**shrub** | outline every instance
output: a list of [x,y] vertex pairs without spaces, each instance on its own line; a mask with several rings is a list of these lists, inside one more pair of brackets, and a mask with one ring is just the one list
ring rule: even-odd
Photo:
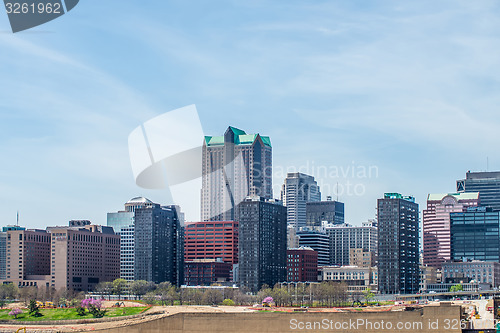
[[231,299],[225,299],[222,303],[222,305],[229,306],[234,306],[235,304],[235,302]]
[[102,308],[102,304],[101,300],[96,300],[89,298],[87,299],[82,300],[81,305],[82,308],[87,308],[90,314],[91,313],[92,314],[94,318],[101,318],[105,316],[106,310],[100,309]]
[[80,316],[84,316],[86,311],[84,307],[80,306],[76,306],[75,309],[78,315]]
[[39,307],[37,304],[36,300],[32,299],[33,300],[30,300],[28,307],[30,317],[31,316],[40,317],[41,315],[39,308]]

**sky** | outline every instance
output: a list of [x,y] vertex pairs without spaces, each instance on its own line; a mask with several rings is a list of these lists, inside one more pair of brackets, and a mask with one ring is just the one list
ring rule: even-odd
[[83,0],[72,11],[55,20],[30,30],[12,34],[6,14],[0,12],[0,225],[15,224],[18,210],[21,225],[33,228],[67,224],[70,219],[88,219],[97,224],[106,224],[106,213],[123,209],[123,204],[132,197],[143,196],[162,204],[173,203],[167,190],[144,190],[135,184],[128,153],[128,135],[145,121],[174,109],[195,103],[205,135],[222,135],[229,125],[270,137],[273,145],[274,195],[277,199],[286,171],[301,171],[317,177],[324,199],[329,195],[345,203],[346,222],[357,225],[376,216],[376,201],[385,191],[413,195],[423,209],[428,193],[454,192],[456,180],[464,178],[466,171],[500,170],[498,147],[500,136],[500,20],[500,4],[496,1],[272,1],[143,1],[139,2]]

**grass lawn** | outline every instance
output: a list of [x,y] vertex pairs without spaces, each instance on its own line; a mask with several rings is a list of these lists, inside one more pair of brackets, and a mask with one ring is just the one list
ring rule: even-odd
[[[23,309],[23,313],[17,316],[17,320],[22,321],[40,321],[61,320],[84,319],[90,319],[94,317],[87,312],[85,316],[79,316],[74,308],[60,308],[58,309],[41,309],[40,311],[43,316],[37,317],[29,316],[27,309]],[[123,307],[121,308],[108,308],[104,318],[105,318],[134,315],[141,313],[150,307]],[[7,314],[12,310],[4,309],[6,310],[0,310],[0,320],[12,320],[15,319]]]

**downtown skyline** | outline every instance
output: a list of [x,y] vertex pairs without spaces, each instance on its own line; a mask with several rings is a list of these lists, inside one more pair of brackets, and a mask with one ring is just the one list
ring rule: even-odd
[[[127,137],[132,130],[149,119],[184,105],[196,103],[205,135],[220,135],[229,125],[270,137],[273,147],[273,197],[277,198],[287,172],[303,172],[316,178],[324,199],[339,185],[362,184],[366,190],[363,195],[340,195],[339,201],[344,202],[346,222],[358,225],[375,216],[377,199],[385,192],[399,192],[414,196],[422,210],[428,193],[455,192],[455,181],[464,177],[466,171],[500,170],[500,161],[496,147],[500,131],[500,117],[497,111],[500,42],[497,38],[499,8],[495,2],[456,2],[405,4],[395,1],[369,5],[360,2],[304,4],[296,1],[279,4],[264,1],[248,4],[227,1],[218,4],[191,6],[176,1],[159,4],[121,4],[120,8],[111,8],[111,4],[88,1],[79,5],[71,14],[25,33],[9,34],[7,16],[0,15],[2,75],[0,79],[0,153],[3,157],[0,175],[0,220],[4,225],[16,223],[16,211],[20,211],[20,224],[32,228],[65,223],[72,219],[88,219],[97,224],[105,224],[106,213],[119,210],[130,197],[143,196],[165,205],[170,204],[168,192],[139,189],[134,182],[127,150]],[[377,170],[376,176],[363,178],[341,174],[351,166]],[[340,177],[320,176],[318,167],[339,170]]]

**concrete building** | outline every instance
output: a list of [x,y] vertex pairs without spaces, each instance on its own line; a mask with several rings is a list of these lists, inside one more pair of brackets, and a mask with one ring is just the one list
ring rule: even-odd
[[301,248],[287,249],[287,282],[313,282],[317,281],[318,271],[318,253],[311,248],[307,247],[299,247]]
[[349,251],[349,266],[366,267],[373,267],[375,264],[375,256],[373,252],[371,251],[366,250],[362,248],[351,248]]
[[325,266],[330,264],[330,243],[329,238],[324,229],[319,228],[317,229],[313,229],[306,227],[298,231],[297,230],[298,242],[300,247],[308,247],[312,249],[317,252],[318,256],[318,266]]
[[469,207],[466,212],[454,213],[450,213],[451,247],[451,260],[456,261],[477,260],[490,262],[491,261],[500,261],[500,212],[493,212],[491,207]]
[[252,134],[247,134],[243,131],[233,127],[229,127],[223,136],[206,136],[203,143],[202,168],[201,213],[201,221],[238,221],[236,206],[248,196],[258,196],[268,199],[272,199],[272,149],[269,137]]
[[432,266],[437,268],[441,268],[442,263],[451,259],[451,253],[450,242],[451,238],[450,231],[450,213],[457,212],[463,212],[469,207],[478,206],[479,202],[479,192],[472,192],[469,193],[433,194],[429,194],[427,198],[427,209],[423,211],[423,265]]
[[239,204],[239,280],[240,286],[247,288],[253,292],[257,292],[265,284],[272,286],[277,283],[286,281],[287,254],[286,243],[287,234],[286,211],[286,207],[282,206],[279,202],[268,200],[258,197],[250,197]]
[[107,214],[107,225],[113,228],[116,234],[120,235],[120,242],[121,246],[120,251],[120,277],[128,281],[132,281],[135,280],[134,274],[135,252],[134,224],[135,210],[140,208],[153,207],[155,204],[147,198],[141,197],[135,197],[125,203],[123,211],[116,212]]
[[120,277],[120,236],[114,233],[112,227],[93,225],[86,225],[83,227],[48,227],[47,230],[50,234],[52,251],[49,257],[51,261],[50,276],[51,285],[57,289],[65,288],[77,291],[92,291],[99,282],[110,282]]
[[295,248],[299,247],[299,238],[297,235],[297,229],[292,226],[288,225],[287,228],[287,248]]
[[0,280],[2,280],[6,279],[7,273],[7,231],[12,230],[26,230],[24,229],[26,228],[13,225],[11,225],[2,228],[2,232],[0,232]]
[[331,197],[327,197],[327,201],[309,202],[306,205],[306,225],[310,227],[322,227],[322,222],[326,222],[329,224],[342,224],[345,222],[344,217],[344,203],[336,201],[332,201]]
[[490,207],[495,211],[500,211],[500,172],[473,172],[467,171],[465,179],[459,180],[457,182],[457,192],[463,193],[478,192],[481,206]]
[[29,286],[37,286],[50,287],[50,281],[46,278],[50,276],[51,268],[51,238],[49,233],[45,230],[17,228],[12,228],[6,231],[7,235],[6,258],[6,277],[4,282],[12,282],[20,287]]
[[377,200],[378,234],[378,259],[379,291],[383,294],[408,294],[417,293],[420,287],[419,252],[419,210],[418,205],[413,197],[407,196],[403,196],[398,193],[385,193],[383,198]]
[[500,263],[496,262],[472,261],[465,262],[452,262],[444,263],[442,267],[443,283],[467,283],[476,282],[489,284],[491,288],[496,288],[500,286]]
[[298,172],[293,173],[288,173],[283,185],[282,184],[281,198],[283,205],[287,207],[287,223],[297,229],[306,226],[306,202],[319,202],[321,199],[320,189],[313,176],[308,175]]
[[184,266],[185,284],[188,286],[209,286],[215,283],[226,284],[231,281],[231,276],[232,264],[220,260],[208,259],[195,259],[191,261],[186,261]]
[[377,267],[368,267],[346,266],[324,266],[319,268],[319,281],[330,281],[345,282],[348,286],[348,292],[354,292],[359,293],[369,288],[373,291],[377,292],[378,274]]
[[360,248],[377,254],[377,228],[375,222],[363,222],[361,226],[354,226],[346,223],[342,224],[329,224],[324,227],[329,238],[330,260],[330,265],[334,265],[345,266],[349,265],[350,248]]
[[135,246],[135,254],[134,275],[136,280],[142,280],[151,281],[156,283],[169,282],[177,286],[181,286],[184,282],[184,231],[177,216],[177,207],[173,206],[168,206],[164,207],[156,204],[146,207],[135,208],[135,228],[134,232]]
[[420,283],[419,292],[426,292],[428,289],[428,285],[438,283],[438,269],[434,267],[430,266],[428,266],[420,265]]

